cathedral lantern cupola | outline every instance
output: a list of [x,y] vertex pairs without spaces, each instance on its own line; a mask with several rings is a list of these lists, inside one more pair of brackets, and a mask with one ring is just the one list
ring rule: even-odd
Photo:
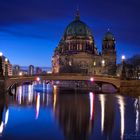
[[75,20],[80,20],[80,13],[78,8],[76,12]]
[[104,39],[103,37],[102,48],[102,52],[103,54],[108,53],[115,53],[116,52],[115,45],[115,40],[114,35],[110,32],[109,28],[108,30],[105,34]]

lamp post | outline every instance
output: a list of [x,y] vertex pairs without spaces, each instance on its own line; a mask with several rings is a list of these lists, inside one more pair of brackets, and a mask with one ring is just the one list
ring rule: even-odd
[[125,55],[122,55],[122,68],[121,75],[121,79],[125,79],[126,77],[125,64],[125,58],[126,60]]
[[7,78],[8,74],[8,60],[9,59],[5,58],[5,75]]
[[105,60],[102,60],[101,63],[102,63],[102,67],[106,66],[105,65]]
[[4,53],[0,52],[0,76],[3,76],[3,65],[2,58],[3,54]]

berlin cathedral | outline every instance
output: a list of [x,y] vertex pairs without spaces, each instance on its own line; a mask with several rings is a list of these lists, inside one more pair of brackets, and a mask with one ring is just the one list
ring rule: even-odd
[[115,39],[113,35],[110,31],[107,31],[104,36],[102,42],[102,51],[99,53],[95,43],[93,34],[89,27],[84,22],[80,20],[80,16],[78,11],[77,11],[75,19],[67,26],[61,39],[58,45],[55,49],[54,54],[52,58],[52,72],[55,73],[82,73],[86,74],[107,75],[115,75],[116,73],[116,56]]

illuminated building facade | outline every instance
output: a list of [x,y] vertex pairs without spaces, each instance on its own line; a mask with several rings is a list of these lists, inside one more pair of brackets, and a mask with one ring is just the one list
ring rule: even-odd
[[2,56],[2,63],[3,75],[6,76],[4,75],[11,76],[13,75],[12,66],[12,65],[8,59],[4,56]]
[[18,65],[14,65],[13,68],[13,75],[19,75],[20,71],[20,66]]
[[102,46],[102,51],[100,54],[95,44],[94,38],[92,32],[88,26],[82,21],[80,20],[80,16],[78,10],[74,21],[71,22],[66,28],[64,32],[64,34],[57,47],[55,48],[54,55],[52,58],[52,67],[53,73],[77,73],[96,74],[100,74],[115,75],[116,71],[116,54],[115,43],[115,39],[112,33],[109,31],[106,33],[103,39]]

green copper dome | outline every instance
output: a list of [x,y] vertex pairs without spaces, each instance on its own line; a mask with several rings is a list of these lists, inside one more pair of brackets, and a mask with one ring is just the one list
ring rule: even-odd
[[64,33],[64,36],[82,36],[87,37],[92,36],[92,33],[90,29],[85,23],[81,21],[79,17],[75,17],[77,18],[67,26]]

